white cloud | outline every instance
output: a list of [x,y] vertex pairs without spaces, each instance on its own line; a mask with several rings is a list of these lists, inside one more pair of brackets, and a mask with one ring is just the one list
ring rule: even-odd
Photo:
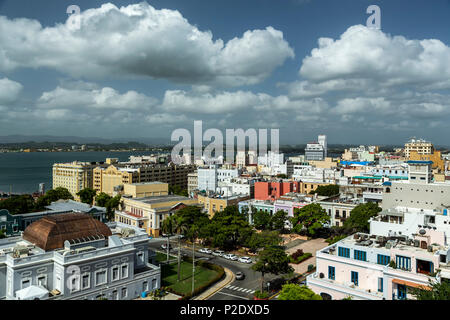
[[8,104],[18,100],[20,94],[23,88],[23,86],[19,83],[11,80],[7,78],[2,78],[4,79],[0,79],[0,104]]
[[10,19],[0,15],[0,29],[9,31],[0,33],[0,71],[13,70],[20,67],[38,68],[43,67],[55,69],[75,77],[91,78],[140,76],[166,79],[193,84],[216,84],[233,86],[258,83],[265,78],[288,58],[294,57],[294,53],[280,31],[270,27],[263,30],[247,30],[242,37],[233,39],[225,43],[220,39],[214,40],[211,31],[202,31],[187,21],[178,11],[165,9],[158,10],[145,2],[118,8],[109,2],[98,8],[86,10],[80,14],[80,30],[73,30],[68,23],[43,28],[38,21],[27,19]]
[[212,114],[238,112],[247,113],[249,109],[259,105],[263,105],[271,101],[272,97],[266,94],[257,94],[247,91],[226,92],[214,93],[198,93],[194,92],[190,93],[182,90],[168,90],[165,94],[161,108],[167,111],[177,111],[190,112],[204,114]]
[[320,38],[318,42],[319,47],[312,50],[310,55],[304,58],[299,72],[301,76],[312,81],[325,81],[335,79],[374,79],[380,82],[385,86],[394,86],[406,84],[435,84],[441,86],[450,85],[450,48],[441,41],[436,39],[410,40],[402,36],[391,36],[379,30],[359,25],[348,28],[337,41],[329,38]]
[[105,109],[120,109],[124,110],[133,109],[148,110],[157,103],[157,99],[141,94],[135,91],[129,91],[123,94],[121,94],[113,88],[107,87],[104,88],[91,90],[87,89],[69,89],[58,86],[57,88],[51,91],[43,93],[36,103],[39,108],[55,109],[64,107],[65,108],[70,108]]

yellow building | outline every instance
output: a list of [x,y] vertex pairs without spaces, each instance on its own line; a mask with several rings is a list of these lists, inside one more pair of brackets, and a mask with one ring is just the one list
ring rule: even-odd
[[210,218],[213,218],[214,214],[217,212],[223,211],[227,206],[237,205],[240,201],[244,201],[250,199],[250,196],[240,197],[239,196],[223,197],[213,196],[209,197],[205,195],[198,194],[198,202],[208,214]]
[[79,201],[80,199],[76,194],[81,190],[85,188],[93,188],[93,169],[99,166],[104,166],[104,164],[99,163],[83,162],[75,161],[70,163],[55,163],[52,170],[53,188],[62,187],[67,189],[71,193],[75,200]]
[[433,163],[432,168],[435,169],[439,169],[442,173],[445,169],[445,161],[441,156],[441,151],[438,151],[433,149],[431,153],[427,154],[421,154],[416,151],[411,151],[409,156],[409,160],[418,161],[432,161]]
[[338,166],[338,160],[330,157],[326,157],[324,160],[320,161],[315,161],[313,160],[309,161],[309,164],[317,168],[329,169],[334,168]]
[[115,211],[115,221],[144,229],[151,236],[158,237],[162,234],[161,229],[162,223],[167,217],[171,216],[184,207],[191,205],[197,205],[197,199],[191,199],[186,197],[174,195],[168,195],[164,196],[157,196],[138,198],[123,198],[123,211]]
[[406,158],[410,158],[410,153],[414,151],[421,155],[431,154],[434,148],[431,142],[426,141],[422,139],[412,139],[405,144],[404,153]]
[[308,194],[312,191],[314,191],[320,186],[330,185],[328,184],[330,183],[324,183],[306,182],[302,182],[301,180],[300,185],[300,189],[299,193]]
[[188,185],[188,174],[194,172],[197,166],[193,165],[179,165],[171,164],[167,165],[163,164],[136,164],[132,165],[123,163],[111,165],[106,168],[102,167],[94,169],[94,180],[93,184],[94,188],[98,193],[103,192],[112,196],[117,192],[115,188],[126,184],[130,184],[157,181],[167,183],[171,186],[179,185],[183,189],[187,189]]
[[157,182],[149,182],[145,183],[123,184],[123,195],[134,198],[140,198],[152,196],[167,196],[169,191],[169,186],[167,183]]

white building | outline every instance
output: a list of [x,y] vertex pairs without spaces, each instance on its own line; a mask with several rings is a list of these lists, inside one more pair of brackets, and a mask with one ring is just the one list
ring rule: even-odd
[[412,299],[409,288],[427,288],[429,281],[438,282],[443,278],[450,279],[450,218],[448,213],[450,194],[450,185],[443,183],[431,183],[430,178],[431,162],[408,161],[410,180],[405,182],[393,182],[383,194],[383,209],[377,217],[370,219],[370,234],[356,234],[323,249],[316,253],[317,272],[307,277],[307,284],[311,289],[325,298],[340,299],[350,296],[355,299],[376,300]]
[[[36,299],[47,300],[96,300],[100,299],[117,300],[128,300],[137,298],[144,292],[150,292],[160,288],[161,275],[160,268],[148,262],[155,263],[155,254],[148,249],[148,236],[143,230],[116,223],[106,225],[87,214],[77,213],[68,213],[43,218],[28,226],[21,237],[4,238],[0,242],[0,295],[3,300],[32,300]],[[81,230],[80,225],[84,226]]]

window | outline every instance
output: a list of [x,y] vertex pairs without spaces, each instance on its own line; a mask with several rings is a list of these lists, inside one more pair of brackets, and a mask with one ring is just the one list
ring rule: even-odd
[[41,286],[45,288],[47,287],[47,279],[46,275],[40,275],[42,276],[38,276],[37,281],[38,286]]
[[366,261],[366,253],[365,251],[355,250],[354,251],[354,259],[357,260]]
[[351,271],[351,282],[355,284],[355,286],[358,286],[358,272]]
[[390,256],[382,255],[383,254],[378,254],[377,257],[377,264],[384,265],[388,265],[390,261]]
[[86,289],[90,287],[90,274],[84,274],[82,277],[82,289]]
[[29,287],[30,285],[30,279],[23,279],[21,284],[21,288],[23,289]]
[[383,292],[383,278],[378,278],[378,292]]
[[112,281],[120,280],[119,279],[119,267],[115,266],[117,267],[113,267],[112,270]]
[[332,280],[335,280],[335,267],[331,266],[329,266],[328,269],[328,278]]
[[121,278],[125,278],[128,277],[128,265],[124,264],[126,265],[122,265],[121,270]]
[[398,269],[407,270],[411,270],[411,258],[397,255],[396,258],[396,265]]
[[112,299],[114,300],[118,300],[118,291],[116,290],[115,289],[112,293]]
[[106,283],[107,281],[107,275],[106,270],[100,270],[102,271],[97,271],[95,274],[96,286],[98,286]]
[[154,279],[152,281],[152,289],[156,289],[157,287],[157,281],[158,280]]
[[122,288],[122,299],[127,297],[127,288]]
[[338,250],[338,255],[342,257],[346,257],[349,258],[350,256],[350,249],[341,247],[339,247]]
[[148,291],[148,283],[149,282],[145,281],[144,280],[143,285],[142,291],[144,292]]

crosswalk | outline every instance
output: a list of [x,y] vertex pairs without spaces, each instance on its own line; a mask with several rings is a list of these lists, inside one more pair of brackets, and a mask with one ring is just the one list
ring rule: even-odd
[[225,286],[225,288],[236,291],[237,292],[239,292],[247,294],[252,294],[256,291],[255,290],[243,288],[235,286],[234,286],[229,285]]

